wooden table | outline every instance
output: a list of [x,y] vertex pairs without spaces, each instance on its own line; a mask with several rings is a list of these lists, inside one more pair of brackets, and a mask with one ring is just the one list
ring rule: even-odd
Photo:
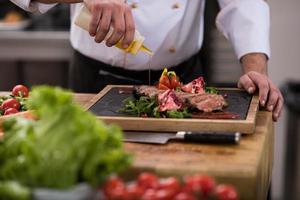
[[[270,112],[263,111],[259,111],[257,119],[255,134],[251,135],[243,136],[240,144],[235,146],[229,145],[216,145],[192,144],[172,142],[166,145],[153,145],[147,144],[125,143],[124,146],[126,150],[134,155],[135,159],[130,174],[146,170],[155,172],[162,176],[167,176],[171,175],[180,176],[198,173],[202,173],[210,175],[216,178],[219,183],[230,183],[237,187],[242,200],[262,200],[267,198],[267,194],[270,184],[273,164],[274,132],[272,117]],[[89,102],[94,95],[92,94],[75,94],[75,101],[83,105]]]
[[[153,171],[162,176],[182,176],[190,174],[201,173],[207,174],[215,177],[218,183],[229,183],[234,185],[239,191],[241,200],[266,200],[268,189],[270,185],[273,163],[274,135],[273,123],[271,113],[263,111],[259,111],[257,119],[255,134],[251,135],[243,136],[239,145],[205,145],[171,142],[166,145],[157,145],[128,143],[124,143],[124,148],[129,152],[133,154],[135,158],[132,169],[125,173],[130,176],[135,175],[141,171]],[[91,100],[94,94],[74,94],[74,100],[83,106]],[[5,93],[0,93],[1,96]]]

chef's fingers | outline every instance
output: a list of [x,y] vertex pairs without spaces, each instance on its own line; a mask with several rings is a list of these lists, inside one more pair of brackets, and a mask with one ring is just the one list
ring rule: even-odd
[[281,114],[283,107],[284,103],[284,99],[281,94],[280,92],[280,95],[276,105],[273,111],[273,120],[275,121],[279,120],[278,119],[281,115]]
[[113,23],[113,27],[114,29],[113,33],[106,42],[106,44],[109,48],[110,47],[114,45],[124,36],[125,32],[125,25],[124,12],[125,8],[120,6],[116,8],[112,16]]
[[274,109],[274,108],[278,101],[280,96],[280,92],[274,84],[269,80],[269,84],[270,88],[268,99],[267,106],[266,106],[268,110],[272,112]]
[[238,88],[243,89],[244,89],[249,93],[251,94],[255,92],[256,88],[255,84],[253,82],[246,73],[245,75],[243,75],[240,79],[238,83]]
[[89,34],[93,37],[95,36],[98,28],[98,26],[100,19],[102,11],[102,8],[100,6],[96,6],[96,5],[92,7],[92,18],[89,25]]
[[104,10],[102,14],[99,25],[95,38],[95,40],[97,43],[101,43],[105,38],[109,31],[111,22],[112,15],[112,11],[110,10]]
[[265,106],[268,97],[269,89],[269,82],[267,76],[264,75],[257,72],[252,71],[247,73],[248,75],[254,83],[255,83],[259,90],[259,99],[261,106]]
[[132,42],[134,39],[135,30],[135,26],[134,19],[132,15],[131,8],[130,6],[127,6],[125,12],[125,35],[122,41],[122,47],[125,48],[129,47],[129,46]]

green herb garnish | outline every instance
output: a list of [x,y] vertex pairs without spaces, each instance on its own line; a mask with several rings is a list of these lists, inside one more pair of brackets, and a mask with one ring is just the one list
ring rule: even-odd
[[138,99],[137,99],[130,97],[126,99],[123,101],[124,105],[124,107],[119,110],[118,111],[118,112],[125,113],[136,116],[141,116],[145,114],[149,117],[160,117],[158,114],[158,105],[155,98],[145,97],[147,96],[142,96]]
[[181,111],[176,110],[174,111],[168,111],[166,112],[166,116],[169,118],[190,118],[192,116],[188,109],[189,108],[185,108]]
[[205,90],[206,93],[213,94],[218,94],[218,90],[214,87],[206,87]]
[[170,111],[160,112],[159,110],[159,106],[155,97],[151,98],[146,96],[142,96],[138,99],[135,99],[131,97],[128,98],[123,101],[124,105],[125,106],[117,111],[123,113],[124,113],[140,117],[143,116],[158,118],[166,117],[171,118],[186,118],[191,117],[191,115],[187,107],[182,110]]

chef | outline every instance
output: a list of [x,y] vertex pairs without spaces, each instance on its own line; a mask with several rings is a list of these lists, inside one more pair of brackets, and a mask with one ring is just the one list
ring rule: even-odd
[[[71,87],[77,92],[97,92],[107,84],[147,84],[150,67],[153,80],[157,80],[162,69],[166,66],[172,66],[170,70],[175,70],[183,82],[187,82],[202,74],[198,54],[203,41],[204,11],[205,0],[80,0],[10,0],[25,10],[36,13],[44,13],[58,3],[71,3],[71,43],[74,49],[74,54],[71,69]],[[217,17],[216,22],[218,29],[231,41],[238,59],[241,63],[244,73],[238,81],[238,87],[243,88],[250,93],[259,92],[260,105],[273,112],[274,122],[279,118],[283,105],[283,98],[279,90],[270,79],[267,74],[267,64],[270,57],[269,32],[269,6],[262,0],[218,0],[221,9]],[[151,59],[147,54],[127,55],[122,51],[116,48],[108,48],[121,41],[123,48],[129,47],[134,38],[135,28],[146,38],[145,45],[155,53]],[[74,24],[75,17],[84,3],[92,14],[88,32],[82,29]],[[114,27],[114,32],[104,41],[110,27]]]

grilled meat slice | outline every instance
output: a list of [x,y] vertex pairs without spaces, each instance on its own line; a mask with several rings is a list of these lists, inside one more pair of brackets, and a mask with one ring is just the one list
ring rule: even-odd
[[188,100],[189,99],[195,96],[197,96],[200,94],[196,94],[188,93],[180,91],[177,91],[175,92],[177,97],[183,102],[186,103]]
[[159,111],[161,112],[175,110],[179,110],[183,108],[183,102],[179,100],[179,99],[176,95],[175,91],[173,89],[169,89],[162,93],[158,94]]
[[[144,85],[140,86],[135,86],[134,89],[135,93],[138,97],[141,96],[155,97],[159,95],[160,94],[164,93],[167,90],[160,90],[154,86],[149,86]],[[186,98],[187,99],[194,96],[198,95],[199,94],[194,94],[178,91],[174,91],[176,95],[182,102],[186,102]]]
[[151,97],[149,98],[155,97],[160,93],[165,92],[161,90],[159,90],[154,86],[149,86],[143,85],[141,86],[135,86],[134,89],[136,95],[139,96],[146,96]]
[[223,107],[227,106],[227,103],[222,95],[214,94],[201,94],[203,95],[199,95],[188,98],[188,101],[191,107],[196,108],[201,111],[208,112],[216,111],[218,110],[222,110],[223,108]]
[[[222,110],[227,104],[223,96],[222,95],[214,94],[194,94],[180,91],[176,91],[172,90],[171,94],[169,94],[170,90],[160,90],[153,86],[135,86],[137,87],[134,87],[136,95],[141,96],[158,97],[158,99],[159,103],[161,100],[160,100],[164,95],[161,94],[168,94],[172,96],[167,104],[167,106],[162,106],[163,110],[168,108],[168,106],[172,107],[176,107],[177,106],[173,105],[173,100],[176,105],[175,101],[179,101],[183,104],[188,104],[188,106],[196,109],[200,111],[209,112],[220,110]],[[173,97],[175,94],[176,98]]]

